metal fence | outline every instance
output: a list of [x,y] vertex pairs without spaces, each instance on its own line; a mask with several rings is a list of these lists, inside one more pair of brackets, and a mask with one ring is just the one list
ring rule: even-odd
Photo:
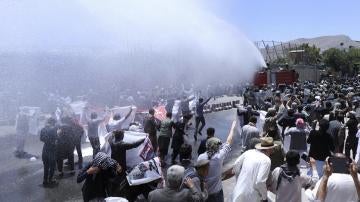
[[271,41],[267,41],[261,40],[263,41],[258,41],[254,42],[257,47],[260,51],[264,58],[267,63],[271,63],[275,61],[276,60],[283,58],[288,58],[289,56],[289,52],[292,50],[298,50],[298,48],[301,44],[286,42]]

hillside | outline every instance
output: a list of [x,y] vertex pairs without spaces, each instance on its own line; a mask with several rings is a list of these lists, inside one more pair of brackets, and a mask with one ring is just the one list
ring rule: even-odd
[[360,48],[360,41],[353,40],[349,37],[345,35],[335,35],[331,36],[323,36],[312,38],[301,38],[285,42],[277,42],[273,43],[271,40],[266,43],[267,49],[266,51],[265,47],[263,43],[256,43],[265,60],[268,62],[273,61],[277,58],[286,57],[288,54],[289,49],[294,50],[300,45],[304,43],[308,43],[310,45],[314,45],[319,48],[321,52],[322,52],[331,48],[348,49],[352,47]]
[[347,49],[350,47],[356,47],[360,48],[360,41],[355,41],[353,40],[349,37],[345,35],[336,35],[334,36],[322,36],[314,38],[301,38],[290,41],[286,43],[291,43],[300,44],[307,43],[311,45],[315,45],[317,47],[321,49],[321,51],[324,51],[331,48]]

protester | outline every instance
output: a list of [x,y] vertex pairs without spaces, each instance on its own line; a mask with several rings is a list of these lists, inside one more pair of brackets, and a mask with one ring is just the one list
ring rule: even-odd
[[207,130],[207,135],[206,139],[201,140],[198,150],[198,155],[202,154],[202,153],[206,152],[206,141],[211,138],[215,136],[215,129],[211,127],[210,126]]
[[327,132],[329,134],[330,134],[333,140],[335,149],[335,152],[340,153],[342,153],[344,148],[345,134],[345,126],[340,122],[344,119],[342,114],[341,113],[337,113],[335,116],[335,119],[330,121],[329,124],[329,128]]
[[281,99],[280,97],[276,97],[274,101],[275,103],[275,108],[277,112],[276,118],[278,119],[276,120],[281,120],[286,114],[287,113],[287,109],[283,103],[282,104]]
[[98,133],[100,123],[104,121],[104,118],[98,118],[98,117],[97,113],[93,112],[92,112],[90,116],[90,119],[87,119],[88,131],[88,137],[93,150],[93,159],[100,150],[100,143]]
[[113,131],[108,141],[110,145],[111,149],[111,158],[117,161],[122,168],[124,172],[127,170],[126,157],[126,150],[129,150],[137,147],[145,141],[145,138],[143,138],[133,143],[130,143],[124,142],[123,137],[124,139],[124,131],[120,130],[115,130],[117,131]]
[[73,131],[74,137],[74,141],[75,147],[78,157],[78,168],[81,169],[82,169],[83,163],[83,158],[81,148],[81,141],[85,131],[84,130],[82,126],[79,123],[78,124],[76,120],[72,120],[72,122],[71,126]]
[[154,109],[150,109],[149,111],[149,115],[145,118],[144,123],[144,132],[148,134],[153,148],[155,153],[158,151],[157,133],[158,127],[159,129],[159,124],[157,119],[156,119],[154,115],[155,115],[155,111]]
[[[202,130],[203,128],[206,124],[204,114],[204,106],[208,103],[211,98],[210,96],[205,102],[203,99],[204,98],[199,98],[199,100],[197,104],[196,103],[195,116],[195,127],[194,138],[196,142],[197,140],[197,134],[202,135]],[[200,122],[201,124],[200,129],[199,126]]]
[[187,171],[189,169],[193,168],[192,157],[192,146],[188,144],[183,144],[180,149],[179,153],[180,159],[180,165],[184,167],[185,171]]
[[240,121],[240,126],[242,127],[248,124],[249,124],[251,116],[258,116],[261,114],[253,109],[251,105],[249,105],[245,108],[247,109],[241,108],[237,108],[237,114]]
[[349,119],[346,123],[346,125],[348,129],[348,135],[346,139],[345,148],[345,155],[348,157],[350,157],[350,151],[352,151],[352,157],[355,158],[356,153],[357,149],[358,139],[356,136],[357,131],[357,127],[358,123],[356,117],[356,113],[352,111],[350,112],[349,113]]
[[[358,172],[357,174],[358,169],[355,163],[351,163],[348,167],[350,174],[333,173],[333,166],[327,159],[325,162],[324,169],[323,171],[324,175],[316,185],[314,190],[305,192],[307,196],[310,201],[315,200],[327,202],[352,201],[359,201],[360,197],[360,186],[359,177]],[[336,154],[337,157],[342,158],[347,158],[342,154]]]
[[277,123],[276,111],[274,108],[270,108],[265,116],[265,121],[263,127],[263,135],[261,136],[268,136],[273,138],[275,140],[273,141],[278,141],[282,140],[280,135],[279,130]]
[[159,156],[162,162],[162,166],[165,166],[166,158],[167,155],[171,137],[172,137],[172,129],[176,127],[175,126],[171,119],[172,118],[172,114],[171,112],[167,112],[166,114],[166,118],[162,121],[161,120],[160,129],[158,140],[159,148]]
[[317,170],[319,174],[319,176],[322,176],[322,168],[324,164],[325,159],[329,156],[331,156],[331,152],[334,151],[335,147],[333,143],[332,139],[328,133],[327,132],[329,126],[329,122],[325,119],[321,119],[319,122],[319,130],[313,130],[311,131],[307,140],[307,143],[310,144],[309,156],[313,158],[317,161]]
[[292,109],[288,109],[287,112],[286,116],[285,114],[281,119],[279,119],[278,123],[282,128],[282,137],[284,141],[284,139],[285,129],[289,127],[293,127],[297,126],[295,124],[296,120],[294,116],[294,110]]
[[108,180],[123,172],[123,168],[113,159],[112,159],[103,152],[98,152],[95,156],[93,160],[81,170],[77,177],[77,183],[80,183],[85,180],[85,181],[82,187],[82,193],[84,202],[93,201],[102,201],[109,196],[108,191]]
[[191,118],[191,115],[185,115],[179,122],[175,123],[175,130],[172,141],[171,148],[173,149],[172,158],[172,164],[176,164],[177,163],[176,160],[180,150],[181,146],[184,142],[184,135],[188,135],[186,133],[186,127],[188,122]]
[[[193,181],[189,178],[184,179],[184,173],[185,169],[182,166],[174,165],[169,167],[167,171],[166,178],[166,186],[162,189],[157,189],[149,193],[148,200],[150,202],[182,202],[186,201],[190,202],[201,201],[201,196],[195,187]],[[183,182],[190,189],[180,189]]]
[[56,164],[56,150],[57,133],[56,120],[53,118],[49,118],[45,126],[40,132],[40,140],[45,143],[44,144],[42,152],[42,159],[44,167],[44,171],[43,186],[46,187],[54,185],[58,184],[57,183],[53,178]]
[[316,168],[316,161],[311,158],[310,163],[312,171],[312,176],[302,174],[298,166],[300,162],[300,153],[294,150],[289,150],[286,155],[286,164],[276,168],[270,176],[269,185],[272,192],[276,194],[276,201],[279,202],[303,201],[302,198],[302,188],[308,188],[314,186],[319,179],[319,177]]
[[285,136],[291,136],[289,149],[298,151],[299,153],[306,152],[307,152],[307,136],[308,136],[310,132],[309,131],[306,127],[306,125],[303,119],[300,118],[296,120],[296,127],[292,127],[285,130]]
[[21,109],[19,113],[16,118],[16,127],[15,125],[16,134],[17,144],[15,152],[14,152],[16,157],[21,158],[23,158],[24,157],[26,153],[24,150],[25,144],[25,140],[29,132],[29,119],[25,111],[25,109]]
[[304,120],[304,122],[307,122],[308,115],[306,112],[305,113],[302,105],[298,105],[300,106],[297,106],[297,109],[295,113],[294,112],[294,116],[296,120],[300,118]]
[[261,139],[261,143],[257,144],[254,149],[249,150],[244,153],[235,161],[234,166],[232,172],[236,177],[236,184],[233,191],[231,200],[234,202],[251,201],[257,202],[258,201],[267,201],[267,188],[266,183],[270,170],[271,162],[269,157],[272,153],[272,149],[276,146],[273,141],[272,137],[265,137]]
[[116,130],[120,130],[124,129],[125,126],[123,126],[124,122],[129,118],[131,114],[133,109],[131,105],[128,113],[127,113],[125,117],[120,117],[122,116],[118,113],[114,114],[112,118],[111,118],[106,126],[108,132],[112,132]]
[[[200,196],[200,200],[198,201],[205,202],[208,196],[205,179],[208,175],[209,169],[209,163],[210,161],[206,159],[201,160],[197,161],[194,167],[188,167],[185,171],[184,177],[186,178],[190,178],[193,182],[195,187],[197,190],[197,192],[201,194]],[[188,187],[184,184],[185,187],[190,188]]]
[[224,197],[223,192],[221,178],[222,180],[222,173],[223,162],[225,158],[231,150],[231,145],[233,141],[233,136],[235,132],[235,128],[237,124],[237,121],[233,121],[226,143],[222,144],[220,140],[214,137],[207,140],[206,145],[206,152],[198,156],[198,161],[206,159],[210,160],[209,171],[208,175],[205,180],[207,183],[209,196],[208,197],[207,202],[220,202],[224,201]]
[[249,123],[243,127],[242,128],[241,134],[242,144],[243,150],[245,151],[249,149],[250,140],[253,138],[260,138],[260,132],[258,128],[256,127],[257,119],[255,116],[251,116],[249,120]]
[[74,156],[75,142],[74,137],[75,137],[73,129],[71,126],[73,120],[69,117],[63,117],[61,120],[62,124],[59,128],[57,132],[58,136],[58,139],[56,147],[56,155],[58,171],[60,172],[59,176],[61,177],[64,175],[63,170],[63,161],[64,159],[68,159],[68,164],[70,168],[71,174],[74,174]]
[[183,116],[191,114],[191,111],[189,107],[189,102],[195,99],[195,96],[194,96],[190,98],[185,97],[187,96],[183,96],[183,97],[180,104],[181,114]]

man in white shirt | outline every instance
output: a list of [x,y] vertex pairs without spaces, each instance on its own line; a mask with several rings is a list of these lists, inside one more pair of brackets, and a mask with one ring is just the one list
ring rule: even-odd
[[[351,163],[349,166],[349,170],[350,174],[337,173],[333,173],[333,166],[329,163],[327,158],[325,162],[324,170],[324,174],[320,181],[318,181],[313,191],[308,190],[305,192],[307,196],[309,201],[334,202],[355,202],[359,201],[360,197],[360,186],[359,177],[358,172],[357,174],[358,169],[355,162]],[[344,154],[337,153],[335,157],[345,158]]]
[[267,201],[267,187],[266,182],[269,175],[271,165],[271,161],[269,157],[271,154],[275,145],[272,137],[264,137],[260,139],[262,143],[258,143],[255,147],[257,149],[252,149],[245,152],[237,159],[235,163],[232,171],[235,175],[237,180],[232,196],[232,202],[250,202]]
[[208,174],[205,180],[207,184],[208,192],[209,196],[208,197],[207,202],[223,202],[224,200],[222,185],[222,169],[224,160],[231,150],[231,145],[233,141],[233,136],[237,121],[233,121],[226,143],[222,144],[218,138],[213,137],[208,139],[206,143],[206,152],[198,156],[198,161],[206,159],[210,160]]

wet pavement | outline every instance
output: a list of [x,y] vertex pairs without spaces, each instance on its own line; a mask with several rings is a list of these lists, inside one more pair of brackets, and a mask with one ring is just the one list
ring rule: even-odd
[[[15,201],[13,202],[31,201],[82,201],[81,192],[81,185],[76,184],[75,177],[61,179],[59,185],[54,188],[43,188],[42,184],[43,174],[43,167],[41,159],[37,159],[36,161],[31,161],[28,159],[19,159],[15,157],[13,153],[15,142],[14,135],[9,135],[0,137],[2,145],[0,148],[0,201]],[[27,152],[40,156],[42,147],[38,136],[29,136],[27,139],[25,148]]]

